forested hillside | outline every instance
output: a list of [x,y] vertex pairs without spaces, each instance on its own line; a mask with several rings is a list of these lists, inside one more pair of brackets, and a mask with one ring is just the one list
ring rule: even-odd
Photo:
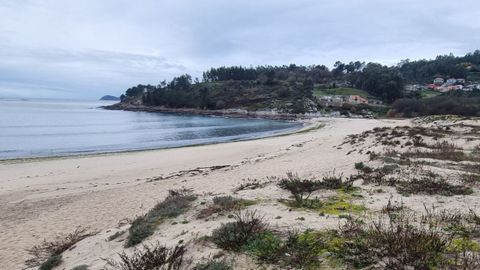
[[394,66],[387,66],[376,63],[369,63],[354,61],[348,63],[336,62],[332,70],[323,65],[300,66],[296,65],[245,67],[238,66],[213,68],[204,72],[201,81],[186,74],[175,78],[169,82],[164,81],[157,85],[138,85],[128,89],[122,97],[122,102],[135,102],[150,106],[163,106],[171,108],[221,109],[240,108],[249,110],[270,109],[275,109],[286,112],[297,113],[311,112],[320,109],[313,95],[313,90],[330,89],[341,86],[350,87],[364,91],[370,96],[389,104],[401,98],[409,97],[404,94],[405,83],[427,83],[432,81],[434,77],[475,79],[480,73],[480,50],[461,57],[456,57],[452,55],[439,56],[435,59],[413,61],[405,60]]

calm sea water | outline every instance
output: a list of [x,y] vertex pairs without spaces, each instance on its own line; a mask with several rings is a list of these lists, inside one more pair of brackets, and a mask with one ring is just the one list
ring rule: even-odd
[[112,104],[108,102],[59,101],[55,100],[0,100],[0,159],[53,156],[79,154],[111,152],[130,150],[154,149],[214,143],[263,137],[299,128],[300,124],[291,122],[253,119],[242,119],[157,113],[100,110],[99,106]]

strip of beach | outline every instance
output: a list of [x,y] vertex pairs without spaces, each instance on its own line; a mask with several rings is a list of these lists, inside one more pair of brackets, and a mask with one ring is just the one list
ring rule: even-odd
[[[62,269],[70,269],[79,265],[88,265],[89,269],[102,269],[105,265],[105,259],[111,259],[124,249],[123,241],[107,241],[108,236],[116,231],[128,229],[128,225],[134,218],[147,212],[166,197],[169,190],[187,189],[192,191],[204,200],[217,195],[229,195],[241,184],[249,179],[265,181],[271,177],[282,177],[288,172],[294,172],[304,177],[317,177],[334,172],[348,176],[357,173],[354,164],[358,162],[368,162],[369,157],[354,144],[344,144],[347,135],[358,134],[377,128],[389,128],[412,125],[412,120],[395,120],[332,118],[311,119],[305,130],[287,135],[245,141],[169,149],[86,156],[8,161],[0,162],[0,263],[3,269],[25,269],[24,261],[30,257],[26,250],[61,233],[69,233],[79,227],[83,227],[96,234],[85,239],[63,254]],[[279,230],[292,228],[303,229],[309,228],[318,229],[338,226],[338,219],[321,217],[315,212],[296,212],[277,202],[282,198],[288,198],[288,194],[273,185],[268,185],[264,188],[243,193],[240,197],[259,202],[251,207],[260,213]],[[228,221],[228,217],[220,217],[214,221],[206,222],[193,219],[194,212],[180,218],[190,221],[174,226],[166,224],[148,239],[147,243],[160,242],[168,246],[183,241],[187,242],[196,237],[207,235],[221,223]],[[479,205],[478,195],[463,200],[453,197],[442,199],[452,206],[460,207],[464,204],[474,208]],[[368,209],[381,209],[391,197],[390,192],[369,197]],[[437,198],[411,197],[401,199],[410,207],[420,209],[423,202],[435,203]],[[212,248],[201,249],[197,247],[188,254],[198,258],[207,258],[212,255]],[[252,267],[252,260],[236,261],[237,267]]]

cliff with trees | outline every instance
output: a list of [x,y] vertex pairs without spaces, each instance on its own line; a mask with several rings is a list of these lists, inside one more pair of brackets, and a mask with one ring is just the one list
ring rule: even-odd
[[[400,111],[398,104],[414,103],[417,98],[405,94],[404,87],[406,83],[422,83],[431,81],[435,76],[442,76],[446,78],[466,78],[478,76],[480,69],[480,50],[461,57],[456,57],[452,55],[439,56],[435,59],[413,61],[405,60],[394,66],[388,66],[376,63],[369,63],[354,61],[348,63],[336,62],[332,70],[323,65],[302,66],[298,65],[245,67],[238,66],[213,68],[203,72],[201,81],[186,74],[174,78],[169,82],[164,81],[156,85],[139,85],[129,88],[121,98],[123,104],[134,104],[144,106],[153,106],[176,109],[181,108],[189,108],[203,110],[243,109],[248,111],[271,110],[293,114],[315,112],[323,109],[312,93],[316,89],[336,88],[339,84],[365,91],[371,97],[387,104],[393,104],[397,101],[395,108]],[[418,101],[416,107],[424,104]]]

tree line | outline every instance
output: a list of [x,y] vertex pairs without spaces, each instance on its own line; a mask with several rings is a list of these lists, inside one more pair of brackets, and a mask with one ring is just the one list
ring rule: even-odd
[[228,98],[254,102],[255,96],[247,97],[245,95],[256,95],[263,104],[267,96],[277,100],[294,100],[310,98],[314,87],[335,87],[336,83],[341,83],[349,86],[367,91],[370,95],[389,103],[405,96],[403,91],[405,83],[427,83],[437,76],[460,78],[466,78],[469,72],[480,72],[480,51],[478,50],[461,57],[456,57],[452,55],[439,56],[432,60],[420,60],[416,61],[404,60],[393,66],[388,66],[376,63],[368,63],[357,61],[352,61],[348,63],[337,61],[331,70],[323,65],[312,65],[308,66],[296,65],[244,67],[239,66],[212,68],[202,73],[202,81],[197,80],[193,81],[191,76],[187,74],[175,78],[169,82],[164,81],[156,85],[137,85],[126,90],[123,100],[141,97],[145,104],[170,106],[175,107],[220,108],[236,105]]

